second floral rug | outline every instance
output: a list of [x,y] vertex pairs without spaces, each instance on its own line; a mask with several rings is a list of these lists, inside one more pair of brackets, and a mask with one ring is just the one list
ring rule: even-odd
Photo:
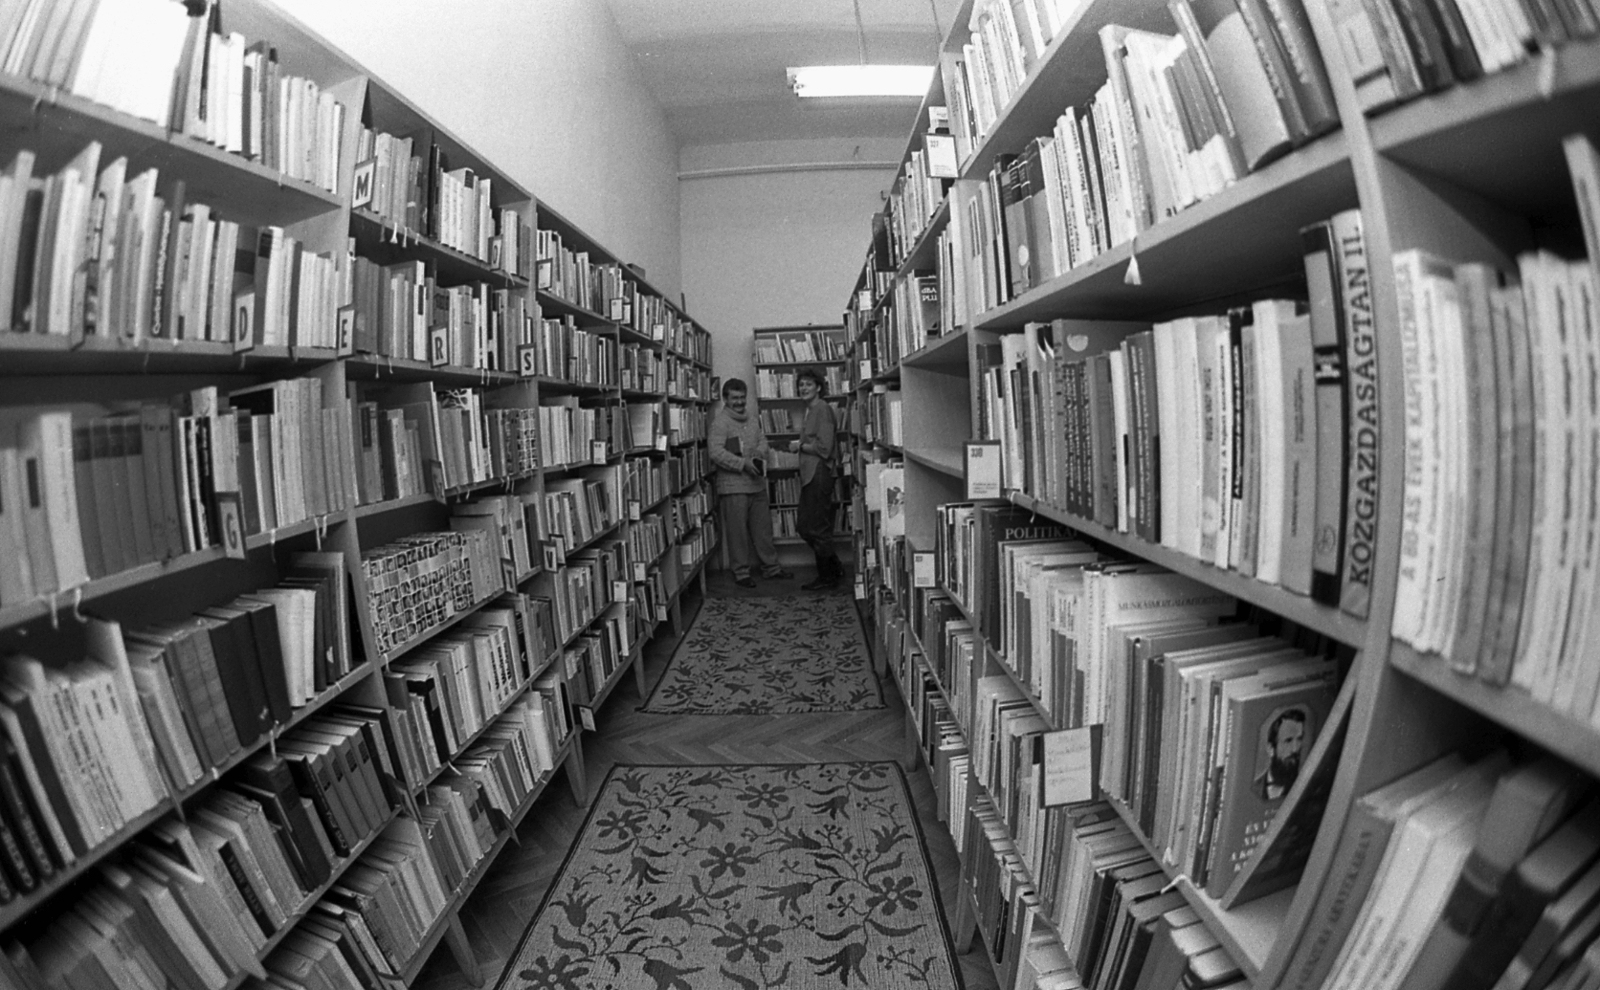
[[843,595],[708,598],[642,709],[649,713],[724,715],[856,711],[885,706],[851,598]]

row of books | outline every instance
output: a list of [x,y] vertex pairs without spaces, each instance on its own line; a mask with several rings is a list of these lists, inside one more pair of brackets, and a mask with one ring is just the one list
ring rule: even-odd
[[534,669],[550,655],[530,653],[541,645],[532,624],[535,614],[524,596],[511,595],[478,609],[460,625],[389,665],[382,674],[396,723],[393,735],[405,780],[414,790],[434,771],[451,760],[522,691]]
[[670,457],[661,461],[645,457],[630,457],[624,461],[625,476],[622,496],[626,502],[637,505],[642,508],[654,505],[684,487],[693,478],[688,474],[694,461],[683,457]]
[[675,354],[686,357],[692,361],[709,367],[711,360],[711,344],[709,334],[689,321],[680,319],[668,321],[664,343],[670,355]]
[[1406,398],[1404,515],[1393,636],[1487,683],[1512,686],[1584,722],[1594,719],[1600,671],[1590,660],[1593,624],[1585,604],[1593,596],[1600,504],[1585,479],[1595,470],[1600,429],[1600,390],[1582,370],[1600,361],[1600,305],[1595,301],[1600,244],[1592,186],[1600,161],[1587,137],[1568,139],[1567,153],[1583,203],[1591,256],[1570,261],[1549,252],[1522,254],[1513,273],[1485,264],[1456,264],[1418,249],[1394,257]]
[[38,177],[32,150],[20,149],[0,176],[0,315],[13,330],[80,340],[89,335],[136,341],[151,339],[221,341],[242,349],[256,345],[341,346],[335,312],[347,293],[331,253],[316,254],[278,227],[248,227],[221,217],[206,204],[187,201],[183,179],[163,185],[156,168],[130,176],[125,156],[101,165],[101,145],[92,141],[58,172]]
[[501,495],[480,497],[452,504],[450,524],[453,529],[480,529],[487,533],[498,552],[504,588],[514,588],[537,567],[544,563],[543,550],[544,531],[537,513],[537,499],[527,495]]
[[761,409],[758,413],[763,432],[767,434],[798,434],[803,424],[805,410],[786,407],[770,407]]
[[904,426],[902,394],[897,386],[881,383],[873,386],[871,392],[858,397],[859,401],[852,406],[852,432],[863,438],[863,442],[898,447],[904,445]]
[[757,364],[794,363],[843,361],[848,343],[840,330],[794,330],[777,332],[758,332],[753,339],[754,359]]
[[1595,973],[1597,920],[1595,890],[1600,880],[1600,804],[1593,795],[1593,780],[1549,756],[1516,761],[1499,751],[1480,756],[1454,753],[1438,758],[1357,799],[1336,844],[1325,888],[1340,895],[1321,897],[1294,945],[1288,946],[1282,986],[1302,990],[1337,986],[1459,988],[1575,986]]
[[623,414],[619,419],[620,431],[618,439],[620,449],[627,453],[654,449],[665,450],[668,444],[665,404],[661,400],[625,402],[621,410]]
[[558,319],[544,318],[533,328],[531,367],[524,363],[523,372],[555,378],[569,383],[599,387],[615,387],[619,384],[620,346],[615,335],[578,327],[573,317],[563,316]]
[[611,466],[590,473],[583,477],[547,478],[539,520],[539,531],[554,547],[554,566],[564,566],[568,553],[585,547],[601,534],[613,528],[620,521],[619,467]]
[[356,496],[339,465],[354,445],[337,410],[322,408],[321,381],[312,377],[254,386],[222,396],[210,385],[172,400],[77,420],[70,411],[19,410],[0,423],[0,528],[18,551],[0,563],[0,603],[15,604],[83,585],[85,581],[220,544],[238,547],[246,536],[349,507]]
[[428,262],[413,260],[382,265],[361,256],[351,257],[350,313],[351,345],[357,352],[442,365],[525,374],[523,351],[532,341],[533,323],[523,294],[480,282],[454,286],[440,285]]
[[[1154,325],[1061,321],[1051,325],[1029,324],[1021,336],[984,349],[978,433],[1000,441],[1007,485],[1076,515],[1303,594],[1364,617],[1370,601],[1377,467],[1376,370],[1368,359],[1374,336],[1359,215],[1350,211],[1306,230],[1310,312],[1292,300],[1263,300],[1221,316],[1189,317]],[[1086,345],[1072,357],[1065,341],[1070,334]]]
[[921,146],[912,148],[890,193],[883,215],[889,238],[888,258],[884,268],[898,268],[943,204],[952,180],[958,176],[955,139],[949,132],[947,107],[929,106],[925,132],[920,134]]
[[480,530],[414,533],[384,545],[362,551],[361,565],[364,573],[376,649],[383,658],[460,613],[469,611],[502,587],[499,556],[488,534]]
[[631,595],[624,595],[621,600],[605,606],[585,630],[564,652],[562,661],[574,704],[590,708],[597,706],[603,698],[616,673],[628,660],[632,646],[640,640],[645,631],[644,618],[633,605]]
[[665,390],[669,397],[691,400],[710,401],[712,397],[711,376],[709,371],[685,359],[670,353],[666,356],[664,378]]
[[650,345],[635,343],[623,343],[620,349],[618,369],[619,386],[623,389],[649,392],[664,391],[663,358],[659,350]]
[[644,515],[638,522],[630,526],[626,535],[630,557],[635,563],[633,578],[636,582],[640,577],[640,568],[652,565],[670,546],[665,516],[659,512]]
[[565,644],[592,622],[610,603],[625,596],[618,589],[632,577],[626,541],[611,539],[584,548],[581,552],[568,555],[563,566],[537,575],[534,580],[533,593],[552,602],[556,642]]
[[[755,393],[758,399],[798,398],[797,373],[790,371],[776,371],[766,368],[757,368]],[[821,368],[825,376],[824,387],[827,395],[840,395],[849,389],[847,373],[841,365],[831,365]]]
[[618,442],[622,417],[617,406],[582,407],[577,396],[541,396],[541,404],[538,411],[540,436],[543,442],[546,466],[556,467],[603,463],[612,451],[620,449]]
[[670,403],[667,412],[667,427],[670,444],[680,445],[704,441],[708,434],[710,415],[705,407],[690,407],[675,403]]
[[1594,36],[1600,29],[1600,11],[1589,1],[1546,6],[1489,0],[1453,0],[1419,5],[1394,0],[1369,8],[1340,6],[1335,15],[1335,28],[1358,99],[1367,113],[1375,113],[1422,95],[1489,75],[1531,58],[1531,53]]
[[621,264],[594,261],[587,251],[575,251],[566,247],[560,234],[556,231],[540,228],[535,231],[536,266],[535,273],[535,287],[568,303],[620,322],[628,321],[627,304],[631,297],[624,295],[634,284],[624,277]]
[[1110,25],[1099,29],[1109,77],[1090,104],[1065,111],[1050,134],[1037,136],[1016,154],[998,155],[981,194],[966,205],[982,245],[970,291],[980,310],[990,309],[1127,241],[1146,228],[1206,198],[1293,147],[1337,126],[1331,91],[1302,6],[1296,3],[1193,4],[1179,0],[1170,4],[1180,31],[1169,35]]
[[216,1],[178,7],[158,0],[105,6],[32,2],[9,5],[0,26],[4,72],[50,85],[193,137],[330,192],[337,192],[345,106],[311,79],[282,73],[274,43],[223,31]]
[[497,270],[528,278],[532,271],[532,220],[521,210],[495,205],[495,181],[469,167],[449,168],[448,153],[436,143],[429,143],[425,156],[412,136],[401,137],[363,127],[356,147],[356,182],[351,206],[369,211],[388,227],[417,232],[476,259]]

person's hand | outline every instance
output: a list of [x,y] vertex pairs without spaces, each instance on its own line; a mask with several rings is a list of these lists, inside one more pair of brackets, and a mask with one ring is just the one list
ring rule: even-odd
[[748,458],[744,460],[742,469],[745,473],[756,478],[760,476],[760,467],[757,461],[753,458]]
[[797,453],[801,452],[802,446],[802,442],[798,439],[797,439],[790,442],[790,451]]

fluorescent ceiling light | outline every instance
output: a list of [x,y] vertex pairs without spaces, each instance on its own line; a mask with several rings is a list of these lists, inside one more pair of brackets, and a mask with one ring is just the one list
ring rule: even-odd
[[922,98],[928,91],[934,70],[934,66],[900,65],[856,65],[791,67],[787,69],[789,83],[799,98],[815,98],[867,96],[893,96]]

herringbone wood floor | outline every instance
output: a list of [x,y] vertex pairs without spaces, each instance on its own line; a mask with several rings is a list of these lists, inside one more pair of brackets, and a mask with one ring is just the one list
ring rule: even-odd
[[[632,675],[626,675],[597,715],[597,731],[582,736],[590,796],[614,763],[761,763],[901,759],[905,756],[905,713],[890,676],[883,676],[887,708],[857,713],[754,716],[655,715],[637,712],[641,701]],[[477,956],[487,988],[493,986],[553,880],[584,819],[586,809],[577,807],[565,779],[546,789],[518,831],[519,844],[508,845],[461,912],[461,922]],[[953,919],[959,866],[946,826],[935,820],[933,794],[926,769],[920,763],[907,775],[944,899],[947,917]],[[440,946],[418,978],[414,990],[464,990],[472,986],[447,948]],[[991,990],[997,983],[981,941],[973,938],[971,950],[959,959],[968,990]],[[664,630],[647,648],[645,669],[648,688],[660,677],[679,639]],[[706,592],[712,596],[797,592],[798,581],[764,582],[754,593],[737,588],[726,577],[712,576]],[[686,629],[702,600],[692,591],[685,599],[684,624]]]

